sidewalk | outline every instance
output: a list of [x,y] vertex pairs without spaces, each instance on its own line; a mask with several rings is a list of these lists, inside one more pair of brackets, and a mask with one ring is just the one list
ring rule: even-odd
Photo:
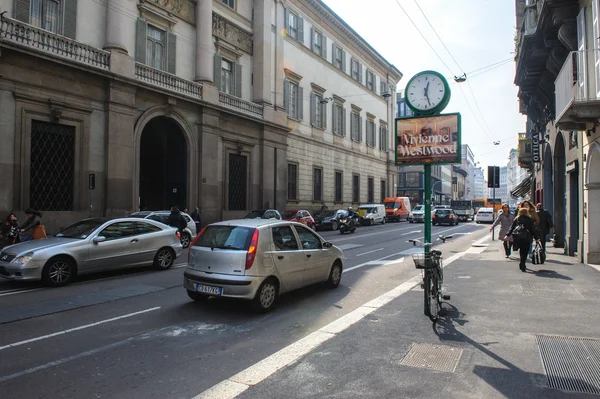
[[423,292],[418,286],[398,297],[325,342],[303,357],[240,394],[238,398],[529,398],[600,397],[600,273],[591,267],[576,263],[576,259],[563,255],[561,249],[548,248],[548,260],[542,265],[527,264],[529,272],[519,272],[517,256],[505,260],[499,241],[487,241],[488,247],[480,254],[465,254],[444,269],[446,293],[452,295],[438,324],[434,326],[423,313]]

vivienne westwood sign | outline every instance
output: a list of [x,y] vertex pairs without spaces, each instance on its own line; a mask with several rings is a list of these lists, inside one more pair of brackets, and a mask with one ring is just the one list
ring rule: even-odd
[[461,139],[460,130],[461,122],[459,113],[452,113],[433,116],[422,116],[396,119],[396,164],[428,164],[461,163]]

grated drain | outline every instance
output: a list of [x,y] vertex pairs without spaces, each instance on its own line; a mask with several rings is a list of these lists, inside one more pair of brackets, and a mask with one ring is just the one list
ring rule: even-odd
[[600,340],[596,339],[546,335],[537,334],[536,338],[542,361],[550,388],[574,392],[596,394],[600,395]]
[[548,283],[532,281],[522,280],[521,283],[524,296],[531,296],[543,298],[551,298],[556,299],[556,298],[576,300],[577,299],[584,299],[583,295],[577,291],[574,287],[569,284]]
[[424,344],[417,344],[413,343],[409,351],[399,364],[407,366],[415,367],[448,372],[454,372],[462,355],[463,349],[448,346]]

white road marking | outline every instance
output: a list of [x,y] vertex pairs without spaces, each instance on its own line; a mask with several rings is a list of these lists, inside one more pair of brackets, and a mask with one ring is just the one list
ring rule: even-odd
[[380,248],[366,252],[362,253],[356,255],[357,257],[376,252],[383,250],[385,248]]
[[401,236],[403,236],[413,234],[422,232],[422,230],[416,230],[414,231],[401,234]]
[[[367,315],[409,291],[423,280],[420,273],[390,291],[378,297],[294,343],[284,348],[270,356],[206,390],[192,399],[230,399],[234,398],[248,389],[264,380],[276,372],[298,360],[311,351],[362,319]],[[468,253],[467,251],[456,254],[445,260],[444,267]],[[345,270],[344,272],[370,264],[375,261],[371,261]],[[481,243],[491,238],[487,236],[476,242]],[[485,248],[468,248],[483,251]]]
[[41,340],[46,339],[76,331],[77,331],[118,320],[131,317],[160,309],[161,307],[159,306],[128,314],[112,318],[81,326],[65,330],[60,331],[50,334],[10,344],[4,346],[0,346],[0,350],[14,347]]
[[3,291],[1,294],[0,292],[0,296],[6,296],[11,295],[18,294],[42,290],[45,288],[38,288],[34,289],[18,289],[7,291]]
[[400,263],[404,261],[404,258],[399,258],[401,259],[386,261],[378,260],[366,262],[349,268],[343,270],[343,273],[351,271],[365,266],[376,265],[386,266],[395,263]]

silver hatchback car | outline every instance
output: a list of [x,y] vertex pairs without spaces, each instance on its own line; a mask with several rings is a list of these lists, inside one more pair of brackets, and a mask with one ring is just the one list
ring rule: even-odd
[[136,218],[120,218],[116,219],[94,218],[80,221],[45,239],[29,241],[5,247],[0,254],[0,277],[12,280],[42,280],[46,285],[59,286],[72,282],[77,275],[110,270],[154,264],[157,269],[168,269],[182,252],[182,247],[177,229],[152,220],[143,220]]
[[[186,213],[182,211],[181,214],[185,221],[187,226],[183,230],[181,238],[182,248],[188,248],[191,241],[197,234],[195,221]],[[171,211],[139,211],[131,214],[130,217],[144,218],[157,221],[168,225],[168,221]]]
[[220,222],[206,226],[192,243],[189,250],[188,263],[184,276],[184,286],[190,298],[199,302],[210,296],[239,298],[253,301],[254,310],[265,312],[273,308],[280,294],[319,282],[326,282],[329,287],[334,288],[338,286],[341,280],[344,260],[342,251],[302,224],[287,221],[256,219],[245,219]]

